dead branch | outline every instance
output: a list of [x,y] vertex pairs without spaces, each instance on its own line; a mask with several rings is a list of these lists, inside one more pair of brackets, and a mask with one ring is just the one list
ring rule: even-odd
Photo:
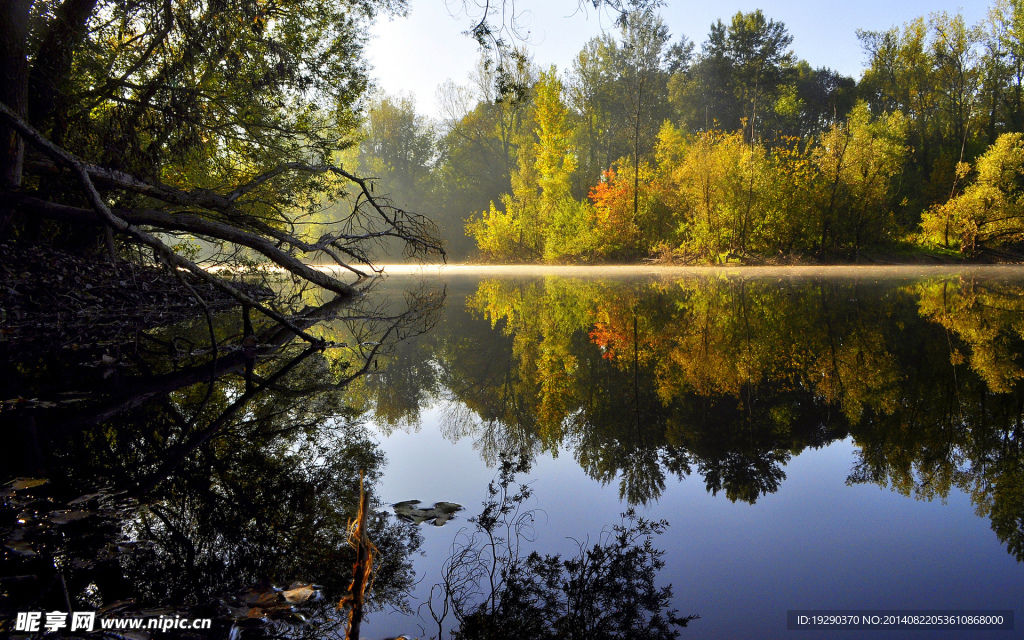
[[[83,167],[90,177],[110,186],[177,206],[209,209],[229,216],[234,224],[246,226],[304,251],[323,251],[341,266],[362,275],[358,270],[354,270],[329,249],[337,249],[369,267],[371,261],[360,251],[352,251],[352,244],[387,237],[399,239],[405,243],[407,256],[445,256],[445,252],[432,224],[426,217],[395,207],[387,197],[375,194],[372,179],[361,178],[335,165],[311,165],[293,162],[279,165],[224,195],[208,189],[182,190],[153,181],[144,180],[116,170],[85,163]],[[384,230],[359,234],[337,234],[312,246],[253,217],[244,214],[238,206],[243,197],[267,182],[289,172],[313,174],[331,173],[357,185],[359,189],[353,214],[361,214],[367,207],[386,225]],[[32,161],[28,166],[38,171],[59,171],[59,166]]]
[[356,558],[353,565],[353,578],[348,594],[338,603],[338,609],[349,608],[348,625],[346,640],[359,640],[365,595],[372,575],[374,558],[377,552],[375,545],[370,541],[366,531],[367,525],[366,521],[369,508],[368,495],[363,486],[363,473],[361,469],[360,474],[360,496],[359,509],[355,520],[349,524],[349,541],[356,552]]

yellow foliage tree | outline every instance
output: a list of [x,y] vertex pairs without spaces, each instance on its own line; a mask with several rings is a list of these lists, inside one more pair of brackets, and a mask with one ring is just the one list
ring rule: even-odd
[[[922,237],[926,242],[960,250],[969,255],[974,255],[980,247],[996,245],[1024,240],[1024,189],[1020,186],[1024,172],[1024,133],[1009,133],[1001,135],[985,154],[979,157],[975,165],[976,176],[974,182],[958,196],[941,205],[935,206],[922,217]],[[968,172],[968,167],[962,163],[958,168],[958,174],[964,178]]]
[[567,121],[568,111],[562,98],[563,86],[553,65],[546,73],[542,71],[533,91],[533,133],[519,146],[518,169],[512,176],[512,193],[501,197],[502,211],[494,205],[478,219],[471,219],[467,224],[467,233],[475,238],[481,251],[489,258],[502,261],[579,259],[588,257],[596,246],[592,210],[587,203],[574,200],[571,194],[571,179],[578,163],[572,147],[572,133]]

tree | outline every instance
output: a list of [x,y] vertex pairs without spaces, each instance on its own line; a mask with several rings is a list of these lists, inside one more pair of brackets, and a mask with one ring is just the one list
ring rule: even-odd
[[[522,52],[516,49],[515,42],[528,40],[529,33],[522,30],[521,25],[522,13],[517,11],[515,3],[511,0],[496,2],[492,0],[461,0],[461,9],[475,23],[465,33],[475,39],[483,53],[490,55],[488,67],[496,72],[500,96],[504,97],[522,93],[527,87],[515,74],[515,68],[521,64],[524,58]],[[659,6],[663,0],[577,0],[578,7],[583,10],[589,5],[598,10],[606,9],[615,16],[616,23],[621,26],[631,12],[642,11]]]
[[435,152],[435,136],[433,127],[424,116],[417,115],[414,101],[406,97],[381,96],[370,102],[363,131],[365,136],[359,143],[359,162],[363,170],[372,170],[374,175],[382,176],[377,184],[385,187],[386,191],[402,201],[416,200],[428,189],[429,171]]
[[773,112],[779,90],[787,81],[795,57],[787,50],[793,39],[783,24],[767,19],[761,10],[750,13],[737,12],[728,25],[719,20],[712,24],[709,36],[698,61],[688,74],[678,75],[673,80],[673,99],[690,127],[706,130],[721,128],[730,131],[742,128],[747,142],[754,140],[758,127],[759,118],[765,119]]
[[[173,251],[155,232],[191,234],[240,246],[344,297],[355,293],[351,285],[305,267],[296,255],[323,256],[363,276],[357,265],[371,266],[371,245],[383,237],[402,240],[408,253],[422,256],[442,253],[428,220],[399,209],[375,192],[374,184],[334,164],[337,152],[352,144],[360,97],[367,83],[360,53],[363,37],[359,25],[382,11],[397,11],[402,5],[381,0],[269,2],[192,0],[176,3],[147,0],[128,4],[111,0],[65,0],[59,3],[38,1],[7,3],[0,10],[0,28],[5,33],[2,66],[11,69],[0,120],[33,147],[27,159],[19,145],[7,144],[0,162],[10,194],[5,199],[6,235],[20,238],[37,235],[39,217],[79,227],[105,229],[107,252],[116,252],[111,231],[153,249],[164,261],[188,269],[279,320],[285,319]],[[354,191],[339,232],[312,237],[294,233],[294,225],[350,190]],[[20,59],[27,59],[27,70],[18,71]],[[29,172],[18,180],[19,164]]]
[[[0,8],[0,70],[0,102],[10,106],[18,116],[24,117],[27,109],[29,12],[33,0],[15,0]],[[0,123],[0,188],[6,189],[17,188],[22,182],[24,143],[15,129],[6,123]]]
[[[957,248],[969,255],[974,255],[979,249],[1020,242],[1024,237],[1024,209],[1022,205],[1021,178],[1024,174],[1024,133],[1008,133],[1001,136],[977,161],[975,167],[976,177],[963,193],[941,205],[934,207],[922,217],[922,229],[925,237],[931,242],[947,247]],[[962,163],[958,168],[958,174],[965,178],[970,168]]]
[[764,175],[765,151],[762,146],[746,144],[742,133],[724,134],[718,131],[703,132],[686,139],[674,128],[667,126],[662,131],[659,153],[662,163],[660,168],[668,190],[674,197],[677,230],[684,251],[715,263],[730,252],[746,252],[753,231],[759,226],[756,219],[759,215],[758,199],[765,186],[761,184]]

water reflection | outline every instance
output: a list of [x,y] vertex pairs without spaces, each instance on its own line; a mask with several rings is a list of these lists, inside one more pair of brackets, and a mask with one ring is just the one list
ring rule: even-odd
[[[344,620],[333,607],[353,577],[347,526],[357,507],[360,470],[372,494],[383,473],[384,456],[365,425],[418,430],[428,410],[442,409],[441,429],[450,440],[472,439],[487,464],[569,453],[591,479],[616,486],[626,506],[657,501],[671,483],[696,482],[734,502],[754,503],[779,490],[789,462],[803,451],[849,438],[858,456],[847,483],[882,485],[915,499],[943,499],[956,489],[966,493],[1013,557],[1024,560],[1024,472],[1021,437],[1024,330],[1024,286],[1013,282],[953,277],[894,282],[723,277],[597,280],[548,277],[474,281],[466,296],[418,293],[380,306],[368,297],[361,308],[313,305],[301,313],[300,325],[335,342],[331,349],[308,348],[239,311],[151,332],[127,344],[81,344],[76,352],[14,354],[1,370],[4,440],[0,461],[7,474],[0,514],[4,558],[0,576],[0,625],[19,610],[103,609],[121,615],[214,617],[224,632],[245,622],[251,634],[323,635],[342,631]],[[563,616],[574,572],[596,566],[511,553],[502,546],[507,581],[485,598],[477,583],[457,605],[463,638],[497,627],[525,635],[511,620],[534,620],[540,637],[576,623]],[[411,557],[421,544],[422,529],[402,523],[380,502],[369,536],[381,553],[369,603],[402,608],[414,579]],[[487,537],[487,511],[471,521],[454,503],[436,502],[431,510],[408,498],[458,499],[406,493],[393,509],[436,533],[467,529]],[[652,546],[639,556],[609,537],[600,544],[634,585],[635,560],[654,568],[662,558]],[[641,576],[653,599],[634,608],[649,621],[673,607],[650,572]],[[587,590],[593,609],[578,608],[578,620],[593,618],[617,594]],[[459,473],[442,459],[424,459],[415,473]],[[661,529],[631,521],[622,524],[643,544]],[[468,540],[461,550],[476,558],[488,555]]]
[[[378,359],[404,337],[425,331],[434,323],[442,296],[422,292],[394,308],[344,307],[329,302],[297,313],[297,324],[333,342],[326,348],[297,343],[289,331],[260,324],[240,311],[156,331],[128,344],[82,345],[81,354],[32,352],[4,368],[5,409],[3,467],[10,475],[36,479],[6,485],[0,527],[4,540],[0,623],[8,629],[15,612],[93,609],[117,616],[214,618],[224,634],[231,625],[253,633],[321,636],[344,628],[334,606],[351,581],[353,557],[347,528],[359,504],[361,472],[371,490],[385,462],[348,394],[352,381],[374,370]],[[374,606],[403,606],[413,575],[409,556],[419,547],[420,532],[381,512],[370,519],[370,535],[380,552],[370,598]]]
[[380,423],[397,428],[415,426],[425,405],[442,400],[448,408],[442,427],[451,439],[473,437],[485,460],[494,465],[501,454],[535,457],[568,449],[589,476],[603,483],[618,482],[620,497],[632,505],[657,500],[668,483],[696,473],[712,493],[751,503],[779,489],[787,461],[804,450],[852,437],[860,456],[847,482],[879,484],[920,499],[943,498],[955,487],[967,492],[1012,555],[1024,560],[1024,474],[1021,438],[1024,286],[1010,282],[954,277],[877,284],[848,280],[693,278],[671,281],[550,278],[481,280],[462,308],[450,307],[438,331],[401,347],[394,360],[401,375],[366,382],[366,393]]
[[577,552],[568,557],[525,550],[535,538],[535,511],[528,506],[533,491],[528,484],[518,484],[516,476],[527,469],[527,461],[504,458],[495,479],[489,485],[481,513],[470,519],[472,527],[461,530],[423,606],[436,628],[435,638],[444,638],[449,617],[456,627],[449,636],[458,640],[529,639],[670,640],[699,615],[682,616],[672,606],[672,585],[658,586],[658,573],[664,566],[664,552],[654,547],[654,539],[664,533],[669,523],[644,519],[631,509],[621,515],[621,522],[605,529],[594,541],[587,539],[576,542]]

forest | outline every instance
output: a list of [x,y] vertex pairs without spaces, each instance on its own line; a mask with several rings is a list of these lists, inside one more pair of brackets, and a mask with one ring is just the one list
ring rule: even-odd
[[397,201],[414,203],[437,222],[454,259],[498,262],[599,263],[659,259],[665,262],[705,263],[807,260],[834,261],[871,260],[871,256],[926,254],[938,259],[974,259],[1012,249],[1023,239],[1019,183],[1024,170],[1024,45],[1024,3],[996,0],[984,22],[971,26],[959,15],[936,13],[884,31],[857,31],[865,55],[863,76],[858,80],[798,58],[786,26],[757,10],[714,22],[701,45],[685,35],[673,37],[653,7],[623,13],[617,29],[588,41],[567,69],[556,69],[515,50],[497,66],[485,55],[467,85],[446,82],[437,92],[444,116],[438,122],[419,114],[412,98],[378,94],[371,100],[358,149],[358,167],[376,176]]
[[907,255],[941,260],[1005,258],[1023,239],[1019,181],[1024,169],[1024,3],[995,0],[983,22],[971,26],[959,15],[936,13],[884,31],[858,31],[866,69],[858,80],[798,58],[787,26],[758,10],[715,21],[701,44],[686,35],[672,36],[651,1],[605,2],[617,15],[616,27],[589,41],[566,70],[544,65],[513,41],[497,40],[486,11],[472,34],[482,44],[479,66],[466,85],[448,81],[437,89],[442,118],[419,115],[413,98],[374,93],[362,49],[368,22],[407,10],[404,3],[372,0],[279,2],[17,1],[0,10],[4,75],[0,133],[9,143],[1,157],[4,238],[124,258],[141,246],[252,307],[259,302],[214,280],[194,263],[270,264],[340,295],[353,296],[351,285],[304,265],[332,263],[361,279],[377,259],[450,258],[461,261],[575,263],[657,261],[673,263],[863,261]]

